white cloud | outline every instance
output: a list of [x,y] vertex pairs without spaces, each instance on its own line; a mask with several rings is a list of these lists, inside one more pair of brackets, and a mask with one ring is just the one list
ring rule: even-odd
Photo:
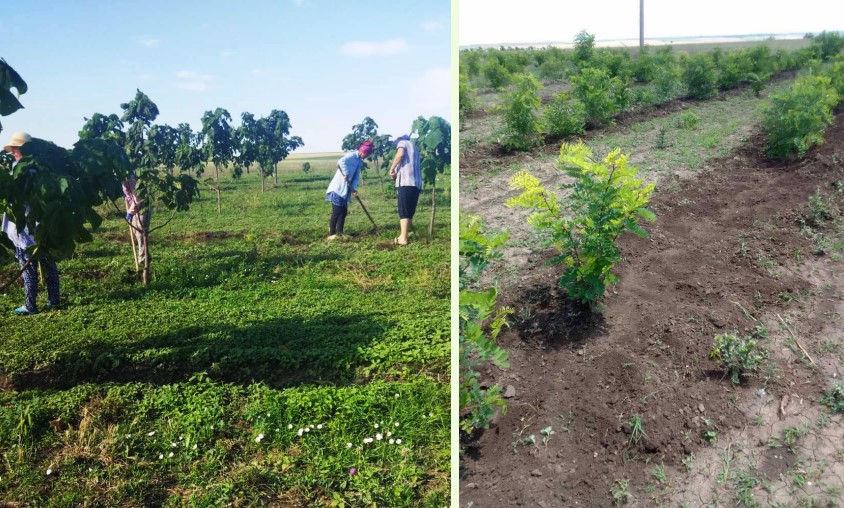
[[412,83],[410,90],[410,96],[415,108],[426,116],[435,114],[449,118],[451,109],[451,69],[446,67],[428,69]]
[[139,38],[138,41],[140,44],[148,48],[153,49],[160,47],[160,39],[154,38]]
[[177,81],[176,86],[183,89],[195,91],[202,91],[206,90],[209,83],[215,79],[215,76],[199,73],[192,71],[180,71],[175,74]]
[[423,30],[429,33],[437,33],[442,30],[443,26],[439,21],[434,20],[432,21],[424,22],[421,26]]
[[344,44],[340,50],[343,55],[359,58],[378,56],[392,56],[400,54],[407,51],[407,42],[403,39],[392,39],[383,41],[352,41]]

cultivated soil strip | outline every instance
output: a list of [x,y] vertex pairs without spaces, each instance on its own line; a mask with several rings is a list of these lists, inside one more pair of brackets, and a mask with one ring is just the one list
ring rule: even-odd
[[[502,302],[517,308],[513,327],[501,335],[501,345],[510,350],[510,370],[487,369],[486,380],[506,386],[510,410],[488,431],[467,442],[461,470],[461,506],[611,506],[615,499],[633,506],[726,506],[743,503],[798,505],[809,500],[839,502],[844,488],[841,447],[844,428],[842,417],[822,414],[817,399],[841,366],[837,355],[844,344],[840,321],[844,281],[840,262],[812,254],[812,240],[799,230],[807,211],[809,198],[819,188],[825,196],[835,192],[833,183],[844,179],[844,123],[840,112],[822,147],[812,150],[803,161],[786,164],[769,162],[760,154],[764,140],[757,134],[731,155],[707,162],[707,170],[660,187],[651,205],[658,217],[648,239],[626,238],[621,242],[625,260],[616,268],[621,282],[605,297],[605,311],[597,316],[565,299],[555,286],[562,269],[543,264],[554,254],[525,240],[522,266],[501,278]],[[771,357],[757,375],[735,388],[708,355],[716,335],[734,331],[747,335],[763,323],[769,337],[761,342]],[[483,215],[488,222],[512,230],[524,217],[512,215],[485,190],[482,198],[462,197],[463,209]],[[630,424],[639,417],[643,434],[637,438]],[[544,443],[540,430],[550,426],[555,432]],[[506,275],[512,252],[497,273]]]

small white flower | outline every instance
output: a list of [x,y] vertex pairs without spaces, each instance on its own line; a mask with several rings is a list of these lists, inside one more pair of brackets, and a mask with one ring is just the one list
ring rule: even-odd
[[127,439],[131,437],[131,434],[126,434],[126,436],[125,436]]
[[364,438],[363,442],[366,444],[373,442],[373,439],[368,437],[366,438]]
[[395,440],[391,438],[390,440],[389,438],[389,444],[391,444],[391,445],[395,443]]
[[147,433],[147,436],[151,436],[150,437],[154,435],[155,433],[155,431],[150,431],[152,432]]
[[293,425],[292,424],[288,424],[288,429],[292,429],[293,427]]
[[88,472],[92,472],[93,471],[92,468],[89,467],[88,470]]
[[179,439],[179,441],[182,441],[183,440],[183,436],[180,436]]
[[377,434],[376,435],[376,439],[380,441],[381,440],[383,439],[383,435],[379,433]]
[[395,398],[399,398],[400,396],[397,392],[394,396]]
[[396,439],[396,444],[401,444],[402,442],[402,440],[400,439]]
[[316,428],[318,429],[322,429],[323,427],[323,425],[322,424],[318,424]]
[[158,460],[162,460],[164,458],[163,454],[160,454],[158,458],[160,459]]
[[196,444],[194,444],[192,448],[195,450],[197,449],[198,445]]
[[303,435],[304,429],[302,428],[300,428],[297,433],[297,435],[301,437]]
[[353,446],[351,442],[348,442],[346,445],[347,448],[352,448],[352,446]]
[[259,443],[263,440],[264,436],[264,434],[260,433],[255,439],[256,442]]
[[46,471],[46,475],[50,475],[52,472],[52,470],[51,469],[47,469]]
[[387,433],[387,437],[388,437],[392,436],[392,432],[388,431]]
[[308,432],[312,429],[310,427],[306,427],[305,429],[304,427],[304,432]]
[[171,442],[171,447],[176,447],[177,445],[177,443],[173,442]]
[[171,451],[168,456],[170,458],[172,458],[174,455],[173,451],[172,453]]
[[267,417],[269,418],[271,416],[270,413],[267,413]]
[[431,412],[429,412],[428,416],[431,417],[433,417],[433,413]]
[[395,422],[395,427],[399,427],[400,426],[399,422]]
[[377,429],[379,428],[379,424],[375,423],[377,424],[374,424],[374,428]]
[[275,429],[277,433],[278,432],[281,430],[278,428]]

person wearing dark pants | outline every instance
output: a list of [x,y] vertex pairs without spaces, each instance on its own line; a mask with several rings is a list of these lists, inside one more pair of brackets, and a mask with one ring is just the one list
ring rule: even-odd
[[[14,310],[14,314],[25,315],[37,314],[38,268],[39,264],[46,277],[48,297],[48,307],[57,308],[60,304],[60,291],[59,274],[55,262],[43,258],[39,260],[30,262],[30,255],[26,250],[36,242],[26,226],[20,228],[3,213],[0,228],[14,245],[16,257],[20,265],[24,284],[25,300],[24,305]],[[3,149],[12,154],[15,159],[15,166],[22,158],[21,146],[31,139],[30,135],[24,132],[16,132],[9,143]],[[26,206],[25,209],[28,216],[30,207]]]
[[408,234],[412,227],[412,223],[422,186],[420,155],[413,142],[407,134],[396,139],[397,151],[390,167],[390,175],[395,181],[398,197],[398,208],[400,223],[400,234],[393,242],[399,245],[406,245],[408,241]]
[[363,161],[371,152],[374,146],[372,141],[364,141],[355,152],[348,153],[338,161],[337,170],[326,191],[325,200],[332,203],[332,213],[329,224],[329,240],[333,240],[344,233],[344,225],[348,210],[348,204],[354,196],[358,195],[357,188],[359,183]]

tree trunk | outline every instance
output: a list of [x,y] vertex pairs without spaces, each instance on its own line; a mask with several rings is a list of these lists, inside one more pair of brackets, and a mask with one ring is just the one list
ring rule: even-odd
[[435,191],[436,189],[435,184],[432,187],[432,205],[431,216],[429,224],[429,228],[428,232],[430,238],[433,234],[433,229],[435,217],[436,202],[435,195]]
[[274,166],[274,172],[275,186],[278,187],[278,163],[275,163]]
[[380,162],[378,158],[376,158],[375,163],[375,167],[377,178],[378,176],[382,195],[384,195],[384,191],[383,182],[382,178],[380,174],[380,166],[379,162]]
[[140,217],[139,223],[141,227],[144,240],[143,245],[138,247],[144,252],[139,252],[139,256],[142,256],[144,260],[142,273],[141,276],[143,286],[148,286],[150,282],[150,271],[151,261],[149,251],[149,229],[151,216],[149,210],[142,215]]
[[219,169],[215,164],[216,182],[216,186],[215,190],[217,197],[217,205],[218,215],[222,214],[221,213],[221,190],[219,176]]
[[263,167],[261,170],[260,180],[261,178],[261,193],[264,194],[265,190],[265,176],[263,172]]

